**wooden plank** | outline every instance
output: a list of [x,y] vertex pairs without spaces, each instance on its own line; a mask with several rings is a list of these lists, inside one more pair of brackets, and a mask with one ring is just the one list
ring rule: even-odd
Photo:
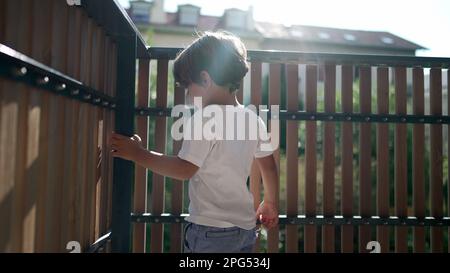
[[[79,186],[78,196],[80,212],[80,219],[76,222],[79,224],[80,232],[80,242],[83,248],[87,246],[89,242],[89,221],[90,217],[89,204],[90,200],[88,195],[90,178],[88,158],[89,152],[89,140],[88,136],[90,131],[92,122],[89,122],[90,116],[90,106],[86,103],[81,103],[80,108],[78,121],[79,123],[79,132],[78,147],[79,151],[78,158],[79,160],[77,182]],[[92,35],[92,23],[84,12],[82,16],[81,51],[80,80],[85,83],[89,83],[91,74],[90,68],[91,50],[90,51]]]
[[[30,88],[24,85],[11,82],[5,83],[5,91],[10,93],[5,101],[10,107],[16,103],[18,108],[17,117],[17,124],[10,127],[17,126],[17,132],[9,132],[16,135],[12,138],[10,138],[11,144],[15,142],[15,156],[7,158],[7,160],[15,160],[14,168],[9,171],[15,171],[15,175],[13,181],[14,185],[11,194],[12,198],[11,225],[11,250],[14,252],[22,252],[23,235],[24,227],[23,222],[29,207],[24,205],[28,203],[25,199],[26,189],[26,176],[27,168],[26,163],[27,153],[28,119],[28,104]],[[31,2],[20,0],[8,4],[8,12],[12,13],[8,18],[8,30],[6,34],[7,40],[17,39],[17,41],[11,41],[17,45],[16,49],[25,54],[31,55],[31,29],[30,24],[27,24],[25,20],[20,20],[19,15],[29,18],[31,15]],[[7,122],[14,122],[15,118]]]
[[[442,128],[442,124],[430,124],[430,189],[431,211],[431,216],[438,218],[443,217],[443,171]],[[440,68],[430,68],[430,115],[442,115],[442,76]],[[443,250],[443,227],[431,227],[431,248],[433,253],[442,252]]]
[[[46,92],[42,92],[36,99],[40,101],[41,113],[40,111],[39,133],[39,149],[37,185],[36,212],[36,221],[35,252],[42,252],[47,251],[45,243],[46,229],[48,226],[46,220],[46,215],[47,201],[49,200],[47,183],[48,183],[49,146],[49,103],[50,93]],[[51,1],[46,0],[38,2],[33,2],[33,41],[32,39],[33,48],[32,57],[39,61],[49,66],[51,62],[51,47],[50,32],[46,30],[51,22]],[[29,98],[34,101],[35,98]]]
[[[168,61],[166,60],[158,60],[157,69],[157,88],[156,107],[166,107],[167,103]],[[163,213],[164,207],[165,180],[163,176],[153,173],[152,192],[152,213],[156,215]],[[155,128],[155,151],[157,152],[164,153],[166,145],[166,117],[156,117]],[[163,224],[151,224],[151,252],[162,253],[163,251]]]
[[[269,107],[272,105],[280,105],[280,96],[281,88],[280,84],[281,68],[281,64],[270,63],[269,68]],[[268,241],[267,249],[269,253],[279,253],[279,225],[271,229],[267,232],[268,236]],[[279,147],[273,152],[273,153],[278,172],[278,175],[280,172],[280,154]],[[278,209],[279,207],[279,176],[278,181],[276,189],[276,203]],[[270,121],[267,125],[272,135],[274,135],[274,133],[270,127]]]
[[[377,141],[377,195],[377,214],[381,217],[389,217],[389,124],[385,123],[376,123],[376,129],[377,133],[376,137]],[[378,67],[377,72],[377,114],[389,114],[389,81],[388,77],[389,69],[388,67]],[[377,226],[377,240],[380,244],[382,253],[389,252],[389,227],[385,226]],[[367,179],[371,179],[369,175]],[[369,145],[365,147],[368,149]]]
[[[91,191],[92,196],[91,217],[90,227],[91,229],[91,244],[102,235],[100,229],[100,209],[101,195],[103,184],[101,177],[102,173],[101,162],[101,153],[103,149],[103,126],[104,128],[103,119],[103,113],[104,109],[100,107],[96,107],[92,110],[94,115],[93,126],[91,138],[92,143],[91,152],[91,167],[93,168],[92,179],[93,181]],[[92,48],[92,54],[93,58],[91,59],[92,75],[91,86],[96,90],[103,91],[103,78],[102,74],[104,49],[103,42],[104,34],[100,26],[94,24],[93,35],[94,33]]]
[[[316,136],[317,126],[316,121],[306,121],[305,156],[305,216],[312,217],[316,216],[317,192],[317,169],[316,146]],[[305,108],[306,112],[315,112],[317,109],[317,65],[306,65],[306,85]],[[304,249],[306,253],[313,253],[317,251],[317,242],[316,238],[317,234],[317,228],[313,225],[306,225],[304,232]]]
[[[413,127],[412,163],[413,195],[414,216],[418,218],[425,218],[425,176],[424,171],[425,137],[424,124],[414,124]],[[413,115],[424,115],[424,79],[423,68],[417,68],[413,68]],[[425,253],[425,227],[414,227],[414,252]]]
[[[335,126],[334,122],[324,122],[323,149],[323,215],[328,217],[335,215]],[[336,111],[335,107],[336,103],[336,65],[327,64],[325,67],[325,80],[324,93],[325,113],[335,113]],[[326,225],[322,227],[322,252],[327,253],[335,253],[335,225]]]
[[[407,179],[407,124],[396,124],[395,131],[395,199],[396,215],[399,217],[408,217],[408,202]],[[406,67],[395,67],[395,102],[396,114],[403,115],[407,114],[406,78]],[[408,232],[408,227],[396,227],[395,244],[395,252],[405,253],[408,252],[407,238]]]
[[[261,92],[262,86],[262,66],[261,62],[252,62],[251,65],[251,97],[250,95],[251,104],[257,108],[261,105],[262,101],[262,96]],[[253,193],[255,213],[259,206],[261,199],[261,183],[262,183],[260,170],[255,160],[253,160],[251,168],[250,179],[250,191]],[[260,242],[261,244],[260,236],[257,237],[254,247],[253,252],[260,252]]]
[[[360,192],[359,196],[360,210],[360,215],[363,217],[371,217],[371,124],[367,122],[360,123],[359,140],[359,181],[360,185],[359,188]],[[371,68],[369,67],[363,66],[359,68],[360,76],[360,112],[368,114],[371,113]],[[359,252],[367,252],[366,247],[368,242],[371,241],[371,226],[359,226]]]
[[[145,213],[147,210],[147,170],[140,166],[136,165],[135,168],[134,204],[133,209],[134,213]],[[149,107],[149,60],[140,60],[139,65],[137,105],[139,107]],[[146,223],[133,223],[133,252],[143,253],[145,252],[146,232]],[[148,140],[148,116],[136,116],[137,134],[141,137],[144,147],[147,148]]]
[[[111,44],[111,62],[109,74],[110,76],[110,95],[115,97],[117,92],[116,88],[117,66],[117,44],[111,41],[110,46]],[[108,195],[109,196],[108,201],[108,215],[107,226],[111,228],[112,206],[112,194],[113,172],[113,158],[110,152],[109,155],[109,173],[108,178],[109,183],[108,190],[109,190]],[[111,119],[111,128],[114,128],[115,120],[115,111],[110,111]]]
[[[349,217],[353,216],[353,124],[350,122],[344,122],[342,125],[342,154],[341,159],[342,163],[341,168],[342,187],[341,192],[341,212],[344,217]],[[341,83],[342,87],[342,93],[341,97],[342,103],[342,112],[347,113],[353,113],[353,67],[349,65],[343,65],[341,69],[342,71],[342,79]],[[354,251],[353,244],[354,229],[352,225],[343,225],[341,231],[341,251],[344,253],[351,253]]]
[[[298,213],[298,138],[298,121],[287,121],[286,128],[286,196],[287,204],[286,213],[288,217],[297,217]],[[286,65],[287,75],[287,111],[298,111],[299,99],[299,89],[298,64],[293,65],[290,64]],[[298,253],[298,225],[286,225],[286,253]]]
[[7,2],[9,1],[0,1],[0,43],[3,43],[4,45],[5,35],[5,26],[6,24],[5,20],[6,18],[5,13],[7,6]]
[[[180,215],[183,210],[183,187],[184,189],[183,181],[172,179],[172,198],[171,202],[172,214],[176,215]],[[182,224],[176,223],[171,225],[170,234],[171,241],[170,252],[173,253],[182,253],[182,244],[183,240],[182,233]],[[174,98],[174,105],[184,104],[185,99],[184,92],[184,88],[179,87],[175,87]],[[177,154],[181,148],[182,140],[172,140],[173,150],[173,154]]]
[[[61,210],[63,222],[68,227],[63,230],[61,241],[66,244],[73,240],[80,241],[80,230],[79,225],[81,209],[79,196],[80,184],[78,169],[78,165],[80,161],[80,150],[78,145],[80,138],[80,133],[73,134],[80,131],[80,123],[79,119],[81,102],[74,100],[67,100],[64,126],[66,141],[64,156],[64,160],[67,164],[64,171],[67,175],[63,188],[64,198],[68,201],[65,201]],[[67,36],[67,71],[68,75],[76,79],[80,79],[81,67],[81,30],[82,10],[78,9],[69,9],[68,16],[68,33],[72,34]]]

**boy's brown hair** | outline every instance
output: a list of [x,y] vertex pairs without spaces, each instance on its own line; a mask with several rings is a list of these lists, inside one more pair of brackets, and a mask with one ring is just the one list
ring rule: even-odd
[[201,71],[207,71],[215,83],[221,86],[228,87],[231,93],[239,89],[241,81],[248,71],[249,67],[247,61],[247,53],[244,45],[239,38],[228,32],[221,31],[219,32],[205,32],[189,46],[180,53],[175,60],[173,71],[176,83],[186,88],[191,83],[201,84],[200,75]]

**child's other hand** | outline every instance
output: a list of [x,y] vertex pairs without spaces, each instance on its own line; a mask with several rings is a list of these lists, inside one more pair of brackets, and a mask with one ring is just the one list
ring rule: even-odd
[[278,211],[274,203],[268,202],[264,202],[263,200],[259,206],[256,212],[256,218],[264,225],[262,226],[268,230],[278,225]]
[[115,157],[119,157],[128,160],[134,161],[136,158],[139,152],[143,149],[142,145],[142,141],[140,137],[136,133],[133,137],[129,137],[112,132],[110,142],[111,143],[112,155]]

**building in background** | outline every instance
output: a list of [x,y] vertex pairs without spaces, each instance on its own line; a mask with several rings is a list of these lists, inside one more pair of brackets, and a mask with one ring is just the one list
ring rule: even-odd
[[193,34],[198,31],[215,30],[221,29],[229,31],[239,36],[244,42],[248,49],[266,49],[291,51],[369,54],[406,55],[414,56],[417,50],[426,48],[388,32],[366,31],[299,25],[287,26],[269,22],[259,22],[254,20],[252,6],[247,11],[234,8],[226,9],[222,16],[216,16],[202,15],[200,7],[189,4],[179,5],[176,12],[164,12],[164,0],[158,0],[148,1],[136,0],[130,2],[129,15],[152,46],[183,47],[193,41]]
[[[176,12],[165,12],[164,7],[164,0],[147,1],[143,0],[130,1],[130,8],[126,10],[150,46],[163,47],[185,47],[193,41],[196,32],[221,29],[229,31],[240,37],[248,49],[317,52],[360,54],[404,55],[415,56],[417,51],[427,48],[388,32],[355,30],[313,26],[299,25],[286,26],[281,24],[255,21],[253,17],[253,8],[242,10],[234,8],[226,9],[222,16],[213,16],[201,14],[201,7],[189,4],[179,5]],[[429,74],[425,73],[426,111],[428,113],[429,97]],[[408,69],[408,95],[411,96],[412,86],[412,73]],[[302,75],[304,72],[300,68],[300,94],[304,95],[304,83]],[[323,84],[324,71],[319,69],[319,84]],[[443,74],[443,89],[448,90],[447,78]],[[337,86],[340,86],[340,68],[337,68]],[[244,83],[244,89],[249,87],[249,78]],[[268,75],[267,67],[263,67],[263,75]],[[390,70],[390,82],[393,83],[393,71]],[[443,92],[443,99],[447,102],[447,92]],[[375,79],[376,75],[374,67],[371,78]],[[373,87],[375,88],[376,80],[372,80]],[[448,111],[445,104],[444,112]],[[356,78],[358,71],[354,70]]]

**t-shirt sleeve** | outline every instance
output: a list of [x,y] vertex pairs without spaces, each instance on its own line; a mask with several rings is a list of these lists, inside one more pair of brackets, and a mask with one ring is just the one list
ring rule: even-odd
[[177,156],[182,159],[187,161],[201,168],[203,164],[208,155],[211,150],[213,143],[214,142],[210,140],[203,139],[201,140],[183,140],[181,148]]
[[258,118],[258,140],[256,151],[254,155],[255,158],[260,158],[268,156],[272,154],[273,154],[273,150],[274,150],[272,146],[267,132],[267,128],[263,120],[259,117]]

